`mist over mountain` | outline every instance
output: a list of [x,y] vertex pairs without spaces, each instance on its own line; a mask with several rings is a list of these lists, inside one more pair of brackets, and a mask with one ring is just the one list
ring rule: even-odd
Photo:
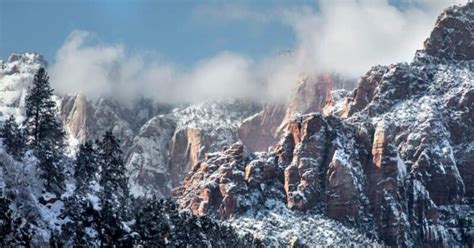
[[208,25],[232,25],[236,23],[251,23],[253,33],[277,22],[290,28],[296,39],[288,51],[258,57],[230,50],[222,51],[185,66],[154,51],[129,49],[126,43],[104,41],[100,33],[76,29],[70,33],[50,62],[36,52],[13,53],[0,63],[0,247],[311,247],[320,246],[471,247],[474,243],[474,3],[439,1],[364,1],[319,1],[313,5],[253,7],[242,4],[202,4],[192,10],[192,20]]
[[410,61],[413,57],[412,51],[422,48],[422,42],[428,35],[439,12],[453,2],[443,1],[402,1],[403,5],[397,6],[387,1],[319,1],[317,8],[307,5],[287,9],[272,8],[259,12],[237,5],[226,5],[223,9],[210,5],[194,9],[195,18],[209,19],[218,22],[237,22],[245,20],[256,26],[263,25],[269,22],[280,22],[291,29],[295,37],[294,47],[285,48],[291,52],[272,54],[257,60],[248,55],[226,50],[213,54],[194,63],[190,66],[185,66],[160,56],[158,51],[137,51],[128,49],[126,45],[121,43],[111,43],[101,40],[100,34],[84,30],[76,30],[71,32],[57,52],[51,67],[52,82],[59,93],[81,93],[89,97],[95,97],[103,95],[129,100],[141,96],[150,97],[157,101],[169,103],[197,102],[211,98],[215,99],[233,97],[250,99],[256,101],[279,102],[288,100],[288,93],[293,87],[292,83],[302,73],[313,75],[320,73],[338,73],[348,78],[355,80],[369,68],[374,65]]

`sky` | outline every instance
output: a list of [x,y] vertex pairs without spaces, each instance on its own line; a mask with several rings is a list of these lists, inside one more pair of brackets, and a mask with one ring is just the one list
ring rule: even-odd
[[76,30],[84,30],[98,35],[105,42],[126,44],[129,50],[152,50],[164,57],[180,64],[187,65],[223,50],[228,50],[249,55],[258,59],[267,54],[278,53],[293,46],[295,39],[289,27],[275,20],[271,20],[266,23],[260,22],[256,25],[251,24],[252,20],[245,20],[221,21],[214,10],[236,8],[234,15],[238,15],[238,6],[243,6],[257,12],[269,8],[282,8],[304,4],[317,5],[313,1],[242,1],[235,4],[228,2],[212,1],[168,0],[162,1],[140,0],[96,0],[92,1],[86,0],[0,0],[0,57],[6,58],[13,52],[35,51],[43,55],[48,61],[53,62],[56,53],[70,33]]
[[91,97],[109,95],[124,99],[140,96],[146,96],[166,102],[195,102],[211,98],[234,97],[276,100],[285,99],[301,72],[309,75],[327,72],[336,72],[348,77],[362,76],[372,65],[411,61],[416,50],[421,49],[442,10],[450,5],[463,3],[467,0],[303,0],[222,1],[212,0],[206,1],[90,0],[0,0],[0,57],[5,59],[13,52],[24,52],[33,51],[44,55],[50,64],[49,69],[53,86],[61,93],[82,93]]

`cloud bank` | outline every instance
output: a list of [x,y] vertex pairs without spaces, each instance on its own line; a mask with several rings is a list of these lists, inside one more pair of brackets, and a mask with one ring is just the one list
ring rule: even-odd
[[57,53],[55,61],[51,68],[51,77],[55,88],[61,93],[82,93],[90,97],[105,95],[127,100],[137,96],[146,96],[161,102],[175,103],[184,102],[194,102],[216,98],[238,97],[259,100],[284,100],[299,74],[304,73],[311,75],[321,72],[337,72],[352,78],[364,74],[372,65],[411,61],[416,50],[422,48],[423,41],[427,38],[439,13],[447,6],[465,1],[459,0],[401,0],[396,6],[385,0],[366,0],[338,1],[322,0],[315,6],[297,6],[285,9],[278,8],[257,12],[240,5],[230,5],[225,8],[214,8],[207,6],[196,9],[197,13],[228,22],[235,21],[244,21],[261,25],[272,20],[291,27],[297,40],[295,47],[288,49],[293,52],[282,55],[271,55],[258,61],[254,61],[246,55],[223,51],[208,58],[194,63],[190,68],[183,68],[170,61],[163,60],[152,52],[137,52],[131,53],[121,44],[107,44],[100,41],[95,35],[85,31],[73,31]]

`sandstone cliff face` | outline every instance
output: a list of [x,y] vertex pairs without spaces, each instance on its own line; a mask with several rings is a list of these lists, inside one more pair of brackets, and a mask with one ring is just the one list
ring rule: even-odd
[[238,135],[239,133],[239,139],[252,151],[259,151],[266,150],[270,146],[274,145],[280,134],[280,130],[279,129],[284,118],[286,110],[284,105],[267,105],[261,112],[244,120],[239,128]]
[[89,137],[94,137],[92,133],[93,129],[94,122],[90,113],[94,111],[85,96],[79,95],[74,96],[65,96],[62,101],[61,108],[62,119],[64,120],[65,124],[65,128],[71,136],[75,138],[81,142],[85,142]]
[[[130,184],[133,194],[140,195],[156,195],[165,197],[169,195],[171,188],[177,185],[183,177],[196,162],[204,157],[204,153],[218,150],[237,141],[238,128],[243,119],[259,111],[259,106],[245,103],[241,101],[229,100],[181,106],[172,111],[169,105],[153,103],[151,99],[137,99],[133,102],[128,104],[119,102],[111,98],[101,97],[97,99],[88,99],[82,95],[53,96],[58,104],[58,116],[62,119],[66,133],[66,141],[69,155],[73,155],[79,144],[89,140],[94,140],[109,130],[120,139],[125,161],[130,174]],[[47,64],[41,55],[33,53],[12,54],[7,61],[0,61],[0,123],[11,115],[15,116],[19,124],[22,122],[24,114],[24,100],[35,73],[40,68],[46,68]]]
[[61,113],[68,136],[72,154],[76,145],[90,139],[94,139],[102,135],[105,131],[110,130],[118,137],[120,137],[125,161],[130,174],[130,181],[131,193],[138,195],[155,195],[167,197],[173,187],[179,184],[184,176],[199,160],[203,159],[206,152],[212,152],[237,141],[237,130],[242,120],[258,111],[258,106],[233,100],[197,104],[169,110],[169,106],[154,104],[150,100],[140,99],[129,106],[120,103],[106,98],[91,100],[79,95],[62,97]]
[[225,101],[213,101],[192,105],[183,109],[178,109],[171,113],[176,122],[176,128],[169,145],[169,165],[171,177],[175,185],[179,185],[184,177],[198,161],[204,159],[205,153],[219,151],[224,147],[232,144],[238,140],[238,133],[239,127],[244,119],[260,110],[260,106],[250,103],[246,103],[239,100],[227,100]]
[[251,151],[265,151],[269,147],[275,145],[285,132],[288,122],[294,119],[296,113],[304,114],[314,112],[318,112],[322,110],[326,102],[329,98],[334,85],[340,86],[350,84],[350,81],[346,82],[336,74],[319,74],[321,75],[311,77],[306,75],[301,75],[292,94],[287,103],[283,104],[270,104],[264,107],[263,111],[245,120],[242,124],[239,130],[239,138],[247,147]]
[[[474,244],[473,165],[472,161],[474,144],[473,115],[474,60],[467,49],[472,42],[473,32],[472,27],[474,3],[470,3],[465,6],[448,8],[438,20],[437,25],[426,44],[426,50],[418,51],[413,62],[374,67],[360,80],[357,88],[347,98],[329,101],[326,113],[334,115],[306,114],[301,125],[291,120],[286,127],[286,132],[278,144],[266,152],[254,153],[247,151],[245,145],[238,143],[226,150],[211,154],[188,174],[182,186],[174,192],[181,206],[200,214],[216,214],[226,218],[265,208],[269,202],[279,202],[296,211],[318,211],[333,219],[351,223],[367,233],[372,233],[389,246],[404,246],[423,245],[448,247]],[[451,38],[460,40],[439,39],[439,33],[450,32]],[[465,43],[464,37],[470,37],[470,43]],[[454,17],[456,24],[451,23]]]
[[145,123],[140,129],[131,142],[131,146],[127,148],[125,153],[127,169],[129,173],[131,193],[135,195],[145,195],[150,196],[155,195],[161,197],[169,196],[173,184],[170,178],[170,172],[167,165],[169,141],[171,138],[175,129],[175,122],[169,118],[161,116],[156,116]]

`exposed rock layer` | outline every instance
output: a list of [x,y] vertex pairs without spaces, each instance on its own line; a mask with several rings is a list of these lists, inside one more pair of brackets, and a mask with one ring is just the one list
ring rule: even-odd
[[336,74],[323,73],[316,76],[301,75],[287,103],[283,104],[267,104],[261,112],[243,121],[239,129],[239,138],[247,147],[251,151],[265,151],[269,147],[275,145],[284,134],[290,120],[294,120],[296,113],[304,114],[321,111],[330,97],[331,91],[336,87],[340,88],[344,87],[348,87],[352,88],[353,80],[348,80]]
[[[451,7],[441,15],[423,51],[418,51],[412,63],[373,67],[360,81],[357,88],[347,98],[328,101],[327,113],[340,116],[313,114],[305,115],[302,123],[288,122],[286,133],[278,144],[266,152],[256,153],[249,152],[240,142],[221,152],[211,154],[188,174],[182,186],[174,192],[182,207],[189,208],[197,214],[216,214],[226,218],[265,207],[269,202],[283,202],[290,209],[303,211],[318,209],[331,218],[352,223],[368,233],[373,233],[386,244],[392,246],[445,246],[474,245],[474,202],[473,187],[474,108],[474,62],[472,53],[474,2],[461,7]],[[440,38],[440,34],[448,35],[449,39]]]

